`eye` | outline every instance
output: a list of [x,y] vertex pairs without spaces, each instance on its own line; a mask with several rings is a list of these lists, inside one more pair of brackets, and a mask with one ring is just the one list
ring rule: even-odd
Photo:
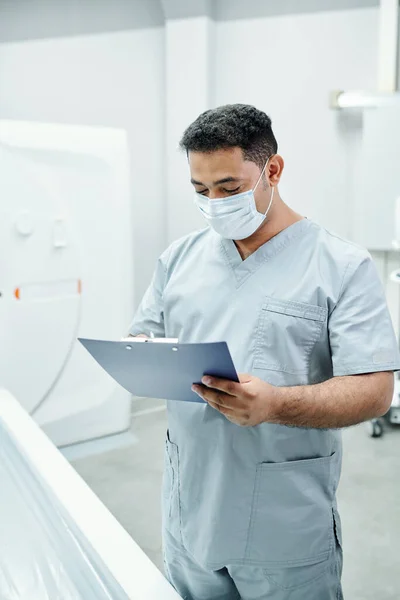
[[227,193],[232,194],[238,192],[241,186],[236,187],[238,188],[233,189],[229,189],[223,188],[223,191]]
[[196,190],[196,191],[198,194],[206,196],[207,195],[209,191],[208,189],[203,189],[205,190]]

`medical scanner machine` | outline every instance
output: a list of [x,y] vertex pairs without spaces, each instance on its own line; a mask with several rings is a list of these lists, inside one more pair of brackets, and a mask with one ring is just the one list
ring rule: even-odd
[[64,446],[120,432],[129,428],[131,397],[99,368],[77,340],[78,336],[118,340],[132,317],[133,280],[131,199],[129,189],[129,159],[126,133],[121,130],[0,120],[0,386],[11,393],[58,446]]
[[126,135],[123,131],[0,120],[0,529],[3,535],[0,550],[0,596],[2,600],[24,600],[28,598],[75,600],[178,600],[178,596],[167,581],[74,470],[57,448],[123,431],[129,427],[131,396],[100,369],[77,340],[78,336],[119,339],[131,317],[133,288],[128,153]]

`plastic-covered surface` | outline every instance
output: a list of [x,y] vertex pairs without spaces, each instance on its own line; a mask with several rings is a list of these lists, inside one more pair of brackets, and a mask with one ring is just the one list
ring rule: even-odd
[[0,600],[178,600],[180,597],[161,573],[96,496],[18,402],[5,390],[0,389]]
[[1,483],[0,506],[0,600],[85,600],[128,599],[127,595],[101,562],[94,549],[90,547],[75,525],[63,510],[45,484],[41,482],[6,426],[0,421],[0,479]]

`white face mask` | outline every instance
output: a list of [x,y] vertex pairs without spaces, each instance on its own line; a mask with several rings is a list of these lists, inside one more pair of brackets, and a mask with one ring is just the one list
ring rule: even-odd
[[224,238],[235,240],[242,240],[249,237],[257,231],[264,221],[272,205],[274,191],[274,187],[271,188],[271,198],[265,214],[258,212],[255,201],[254,192],[257,187],[268,164],[268,159],[254,188],[244,192],[223,198],[217,199],[209,199],[201,194],[196,193],[195,202],[203,216],[212,228]]

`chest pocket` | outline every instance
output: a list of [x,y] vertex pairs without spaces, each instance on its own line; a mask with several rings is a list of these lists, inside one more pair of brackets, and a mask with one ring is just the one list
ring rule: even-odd
[[321,335],[322,330],[327,320],[328,311],[326,308],[299,302],[282,300],[267,297],[260,314],[255,343],[254,368],[274,370],[294,374],[303,374],[308,372],[311,354],[314,347]]

